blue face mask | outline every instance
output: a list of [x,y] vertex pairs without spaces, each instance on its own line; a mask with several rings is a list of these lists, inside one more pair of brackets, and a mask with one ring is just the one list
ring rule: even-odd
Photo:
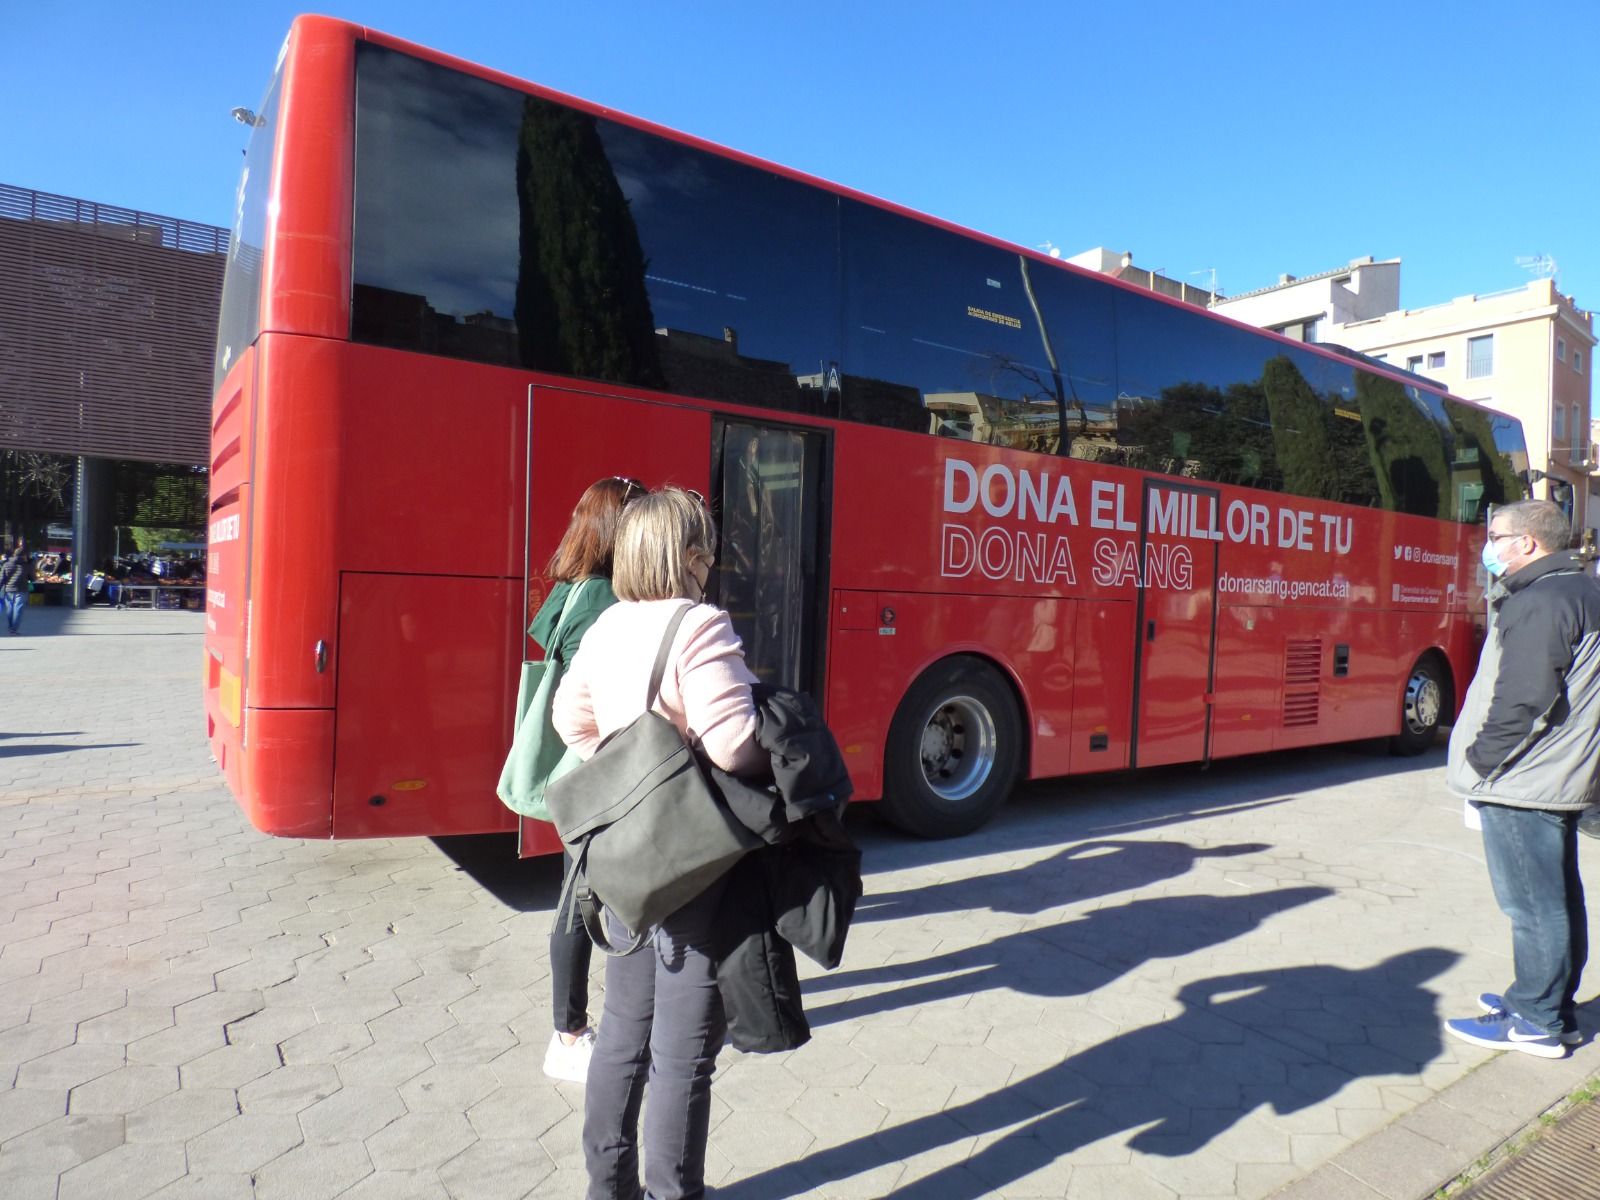
[[1498,558],[1494,542],[1486,541],[1481,554],[1482,564],[1490,575],[1497,578],[1505,573],[1507,569],[1505,564]]

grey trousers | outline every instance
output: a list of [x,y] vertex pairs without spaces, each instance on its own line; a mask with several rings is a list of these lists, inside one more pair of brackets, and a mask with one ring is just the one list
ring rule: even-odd
[[[603,1015],[586,1083],[583,1142],[592,1200],[691,1200],[704,1195],[704,1167],[709,1125],[711,1075],[727,1029],[709,946],[723,887],[721,881],[664,921],[650,942],[633,955],[607,959]],[[644,1123],[644,1193],[640,1190],[638,1124],[648,1081],[649,1104]]]

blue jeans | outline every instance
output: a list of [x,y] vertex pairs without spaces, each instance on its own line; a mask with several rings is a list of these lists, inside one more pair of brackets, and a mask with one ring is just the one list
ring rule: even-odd
[[27,593],[15,592],[0,593],[0,605],[4,606],[8,631],[14,634],[18,631],[23,613],[28,601]]
[[[663,921],[646,945],[632,955],[607,959],[604,1010],[587,1076],[582,1139],[589,1179],[588,1200],[640,1200],[638,1125],[647,1079],[651,1095],[644,1122],[644,1195],[651,1200],[693,1200],[704,1195],[704,1167],[709,1128],[711,1076],[727,1030],[714,964],[708,952],[724,886],[722,880]],[[612,919],[613,936],[627,936]]]
[[1515,981],[1502,992],[1507,1007],[1544,1031],[1556,1033],[1575,1028],[1575,996],[1587,957],[1587,918],[1582,880],[1577,866],[1577,813],[1518,808],[1486,803],[1479,806],[1489,876],[1500,909],[1511,919]]

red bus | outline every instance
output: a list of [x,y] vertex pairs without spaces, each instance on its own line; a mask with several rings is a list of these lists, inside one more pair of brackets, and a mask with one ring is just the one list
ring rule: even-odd
[[[1371,359],[1278,337],[831,184],[349,24],[308,16],[294,22],[251,136],[222,303],[213,432],[206,710],[211,749],[253,825],[271,834],[344,838],[511,830],[517,823],[494,797],[541,572],[583,487],[613,473],[697,489],[711,500],[722,533],[712,597],[731,612],[758,675],[818,695],[863,796],[915,833],[954,835],[981,825],[1019,779],[1085,774],[1377,737],[1414,753],[1451,717],[1476,659],[1482,581],[1475,539],[1487,506],[1522,496],[1527,461],[1518,424]],[[525,852],[555,848],[550,827],[528,823]]]

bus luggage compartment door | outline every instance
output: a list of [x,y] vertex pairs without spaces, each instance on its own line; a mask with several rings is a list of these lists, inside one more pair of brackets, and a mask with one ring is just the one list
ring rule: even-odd
[[1145,766],[1203,760],[1208,756],[1215,671],[1216,583],[1219,541],[1211,535],[1219,531],[1222,511],[1220,493],[1214,489],[1168,480],[1145,480],[1138,546],[1141,570],[1136,627],[1136,689],[1134,701],[1134,765]]

